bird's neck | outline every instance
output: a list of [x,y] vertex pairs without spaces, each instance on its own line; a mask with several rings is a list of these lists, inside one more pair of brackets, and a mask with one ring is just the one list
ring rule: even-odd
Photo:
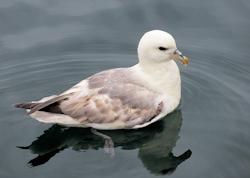
[[143,74],[147,76],[147,83],[153,87],[159,92],[167,95],[172,96],[178,99],[180,99],[181,91],[181,87],[180,72],[178,67],[175,61],[171,60],[170,61],[159,63],[144,63],[140,61],[138,65]]

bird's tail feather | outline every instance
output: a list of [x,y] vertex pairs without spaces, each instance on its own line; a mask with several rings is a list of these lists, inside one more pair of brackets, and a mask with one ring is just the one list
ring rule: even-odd
[[35,103],[29,102],[31,103],[20,103],[15,105],[16,108],[31,109],[38,105],[40,103]]

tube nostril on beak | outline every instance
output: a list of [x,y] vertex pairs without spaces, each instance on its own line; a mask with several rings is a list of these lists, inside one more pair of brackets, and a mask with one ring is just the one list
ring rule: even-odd
[[183,64],[188,64],[189,62],[189,60],[186,56],[182,55],[182,53],[177,49],[176,49],[173,54],[175,55],[175,58],[174,59],[178,60]]

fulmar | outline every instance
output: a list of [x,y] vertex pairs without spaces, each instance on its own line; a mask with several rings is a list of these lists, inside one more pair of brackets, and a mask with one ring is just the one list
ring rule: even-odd
[[184,64],[188,64],[188,58],[177,49],[175,40],[169,33],[159,30],[155,30],[145,33],[141,38],[137,49],[139,62],[134,66],[126,68],[119,68],[107,70],[93,75],[83,80],[68,90],[60,94],[42,98],[41,100],[18,104],[15,107],[26,109],[27,113],[33,118],[44,123],[52,123],[72,127],[89,127],[101,130],[130,129],[138,129],[149,125],[159,120],[176,109],[179,104],[181,96],[181,81],[179,69],[175,61],[178,60]]

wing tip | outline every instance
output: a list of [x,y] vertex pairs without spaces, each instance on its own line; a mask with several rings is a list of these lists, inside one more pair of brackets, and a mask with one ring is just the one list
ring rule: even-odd
[[17,103],[19,104],[15,104],[14,107],[16,108],[29,109],[30,109],[35,106],[35,103]]

